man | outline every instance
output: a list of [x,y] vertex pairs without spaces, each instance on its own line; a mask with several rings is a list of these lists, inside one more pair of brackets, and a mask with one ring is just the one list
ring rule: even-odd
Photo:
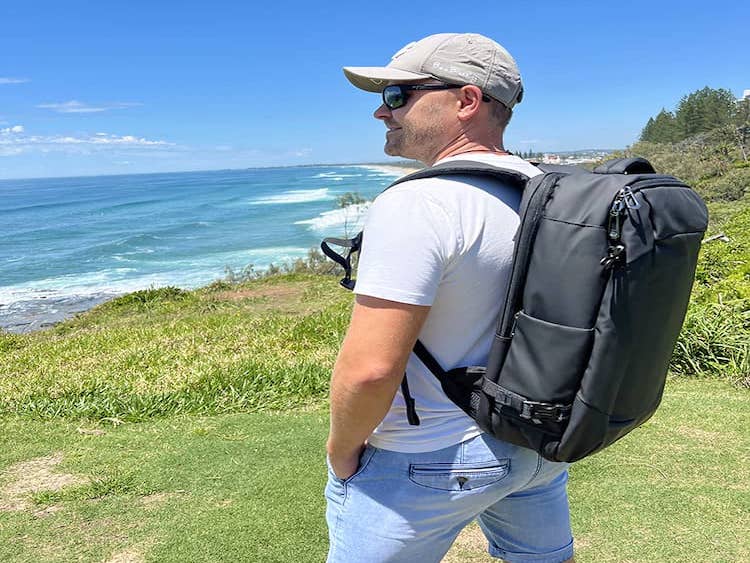
[[[573,558],[566,489],[566,465],[549,462],[533,451],[502,442],[482,433],[475,423],[445,396],[437,379],[410,353],[418,337],[446,370],[461,365],[485,365],[509,276],[520,195],[517,188],[487,178],[456,176],[407,181],[386,191],[377,198],[368,213],[351,323],[336,362],[331,385],[331,426],[328,444],[329,478],[326,490],[331,563],[440,562],[461,529],[476,518],[488,539],[490,555],[509,561],[562,562]],[[366,91],[382,93],[383,103],[373,115],[387,126],[385,153],[418,160],[427,165],[454,160],[475,160],[534,176],[539,170],[503,149],[503,133],[515,105],[522,100],[523,87],[515,61],[499,44],[478,34],[436,34],[404,47],[386,67],[346,67],[343,72],[352,84]],[[405,372],[421,423],[410,426],[399,386]]]

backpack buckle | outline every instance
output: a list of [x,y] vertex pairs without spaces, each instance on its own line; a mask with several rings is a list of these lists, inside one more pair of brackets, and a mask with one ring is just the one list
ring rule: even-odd
[[527,400],[523,401],[522,408],[519,414],[521,418],[527,419],[537,424],[545,422],[563,422],[568,419],[570,415],[571,407],[566,405],[546,403]]

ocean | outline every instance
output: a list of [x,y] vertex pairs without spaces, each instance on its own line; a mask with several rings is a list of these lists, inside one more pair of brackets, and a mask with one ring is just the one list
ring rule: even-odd
[[353,236],[362,225],[368,204],[337,208],[337,196],[353,191],[370,200],[400,174],[387,168],[356,166],[323,166],[221,171],[0,181],[0,327],[11,332],[26,332],[48,326],[115,296],[140,289],[167,286],[195,288],[227,276],[228,269],[238,273],[251,264],[257,270],[305,256],[324,236]]

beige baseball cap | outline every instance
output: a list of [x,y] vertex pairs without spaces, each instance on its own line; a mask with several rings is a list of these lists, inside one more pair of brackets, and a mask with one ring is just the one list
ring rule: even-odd
[[523,94],[523,87],[519,71],[514,59],[501,45],[483,35],[471,33],[443,33],[429,36],[407,45],[397,52],[386,67],[343,67],[347,79],[355,86],[368,92],[381,92],[388,84],[421,81],[433,79],[452,84],[472,84],[477,86],[487,95],[501,102],[510,108],[521,101]]

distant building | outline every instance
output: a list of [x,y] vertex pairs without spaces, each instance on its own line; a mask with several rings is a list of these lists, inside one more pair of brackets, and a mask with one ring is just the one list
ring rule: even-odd
[[745,89],[743,92],[743,96],[739,99],[738,98],[737,102],[742,102],[742,101],[750,99],[750,89]]

